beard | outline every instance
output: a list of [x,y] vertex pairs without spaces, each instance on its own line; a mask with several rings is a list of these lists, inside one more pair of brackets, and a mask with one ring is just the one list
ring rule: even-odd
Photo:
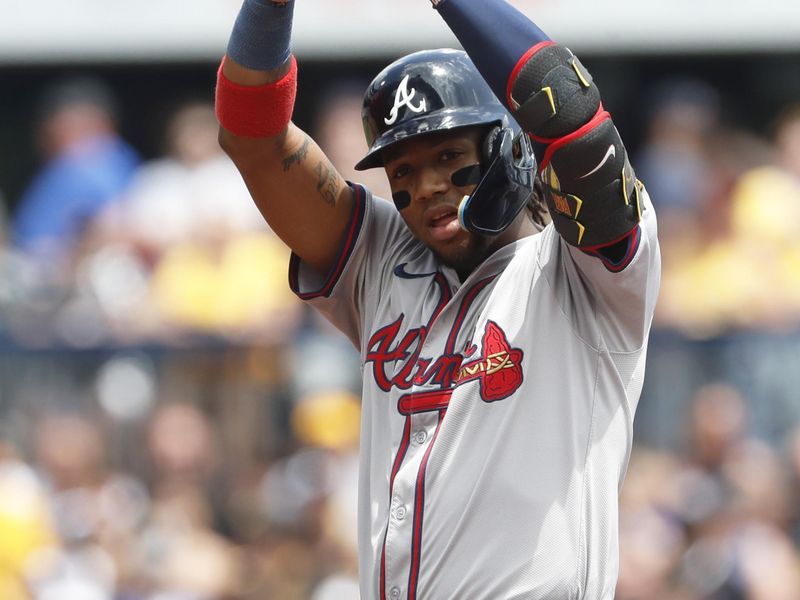
[[444,253],[432,248],[431,249],[439,261],[444,265],[455,270],[462,282],[483,262],[490,256],[492,252],[490,248],[495,238],[483,236],[478,234],[472,234],[467,238],[466,243],[453,248]]

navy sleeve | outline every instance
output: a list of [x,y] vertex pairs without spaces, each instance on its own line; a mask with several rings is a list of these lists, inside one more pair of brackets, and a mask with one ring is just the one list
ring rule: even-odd
[[529,49],[538,44],[551,39],[526,16],[504,0],[445,0],[437,6],[437,10],[455,35],[481,74],[501,101],[506,104],[506,86],[518,62]]

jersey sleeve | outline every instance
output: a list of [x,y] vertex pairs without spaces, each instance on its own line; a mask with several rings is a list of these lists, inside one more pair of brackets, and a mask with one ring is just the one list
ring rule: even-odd
[[391,203],[374,196],[362,186],[351,184],[354,196],[353,211],[341,244],[339,255],[331,271],[323,277],[292,252],[289,267],[289,284],[294,293],[317,310],[338,329],[344,333],[356,347],[360,349],[362,333],[370,326],[370,315],[374,314],[377,301],[391,276],[392,255],[399,255],[414,242],[404,222]]
[[551,224],[543,232],[544,239],[540,251],[539,260],[543,273],[553,287],[565,313],[581,336],[595,347],[605,346],[610,352],[632,352],[641,348],[646,342],[652,321],[660,284],[661,261],[657,233],[656,214],[644,188],[641,195],[642,218],[633,234],[635,238],[631,248],[632,256],[622,269],[613,271],[600,259],[566,243]]

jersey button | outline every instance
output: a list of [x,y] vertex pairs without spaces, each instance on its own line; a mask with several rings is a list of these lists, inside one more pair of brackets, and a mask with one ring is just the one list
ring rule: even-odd
[[417,431],[414,435],[414,441],[418,444],[422,444],[426,441],[427,437],[427,432],[424,430],[419,430],[421,431]]
[[405,506],[401,505],[396,508],[395,513],[396,519],[402,521],[405,517],[407,513],[407,510]]
[[401,590],[397,587],[393,587],[390,591],[390,597],[392,600],[396,600],[400,598],[400,596]]

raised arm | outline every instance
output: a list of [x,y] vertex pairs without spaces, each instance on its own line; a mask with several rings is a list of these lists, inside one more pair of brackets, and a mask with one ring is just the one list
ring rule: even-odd
[[641,185],[637,182],[624,146],[608,112],[604,110],[598,89],[589,73],[571,51],[549,39],[532,21],[504,0],[433,0],[434,6],[457,37],[489,85],[533,140],[546,199],[555,228],[568,243],[602,259],[610,270],[621,270],[634,255],[639,233],[638,224],[641,218]]
[[216,96],[216,112],[221,125],[219,143],[239,169],[259,210],[276,234],[301,258],[322,275],[327,274],[336,259],[353,205],[352,191],[314,141],[290,121],[295,98],[297,65],[290,51],[290,39],[294,0],[245,0],[232,31],[225,57],[218,73]]

